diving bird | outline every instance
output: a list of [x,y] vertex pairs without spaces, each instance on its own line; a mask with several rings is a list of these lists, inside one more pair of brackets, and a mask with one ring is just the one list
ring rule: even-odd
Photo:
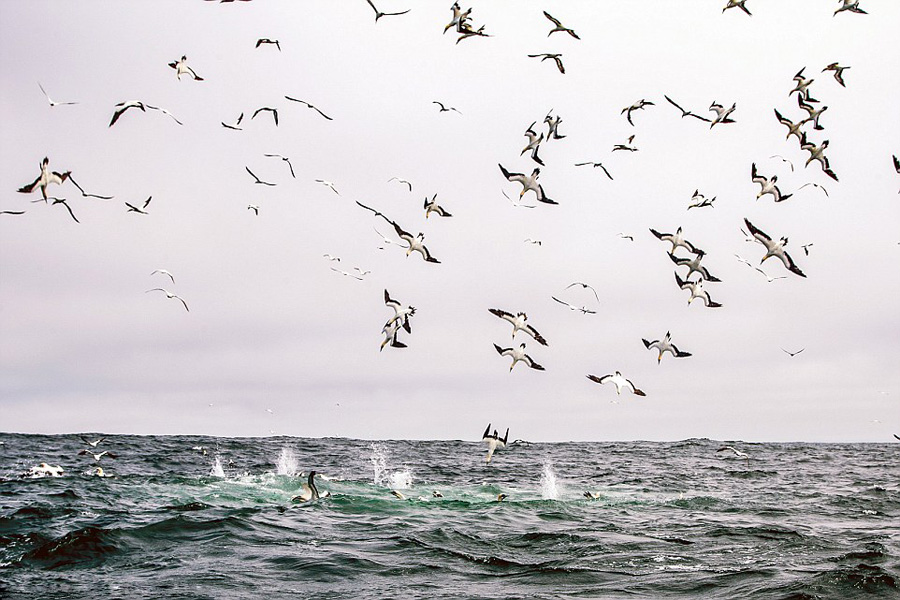
[[385,13],[376,8],[372,0],[366,0],[375,13],[375,21],[377,22],[381,17],[386,16],[396,16],[408,13],[411,9],[399,12],[391,12]]
[[398,340],[397,336],[401,327],[400,321],[386,322],[382,329],[382,333],[384,338],[380,346],[380,351],[382,351],[385,346],[389,345],[396,348],[405,348],[408,346]]
[[644,100],[646,99],[642,99],[623,109],[620,114],[626,114],[627,121],[633,126],[635,125],[632,120],[631,115],[634,110],[643,110],[645,106],[652,106],[655,104],[652,102]]
[[398,183],[402,184],[407,186],[410,192],[412,192],[412,187],[413,187],[411,182],[405,179],[397,177],[393,177],[388,180],[388,182],[394,181],[398,181]]
[[560,73],[565,74],[565,69],[562,60],[562,54],[558,53],[544,53],[540,54],[529,54],[528,57],[534,57],[541,58],[541,62],[551,58],[555,63]]
[[357,280],[361,281],[364,279],[361,277],[353,274],[346,271],[341,270],[331,266],[331,270],[336,272],[342,275],[351,277]]
[[805,350],[805,348],[801,348],[800,350],[793,352],[787,350],[783,348],[780,349],[787,354],[792,358]]
[[284,96],[287,100],[299,103],[304,105],[308,108],[317,112],[324,118],[328,120],[333,120],[333,118],[327,115],[315,106],[303,100],[287,96]]
[[780,155],[775,154],[777,155],[772,155],[768,158],[772,159],[776,158],[780,160],[784,163],[788,164],[792,172],[794,171],[794,166],[792,162],[788,159]]
[[693,258],[687,258],[677,257],[671,253],[667,253],[671,260],[678,266],[688,266],[688,271],[685,279],[689,278],[691,274],[695,272],[699,274],[701,278],[711,282],[720,282],[721,280],[711,275],[707,269],[699,263],[706,254],[700,250]]
[[271,45],[275,45],[279,51],[281,51],[280,44],[279,40],[274,40],[267,38],[261,38],[256,41],[255,48],[259,48],[263,44]]
[[411,333],[411,328],[408,319],[416,313],[416,308],[412,306],[403,307],[401,303],[391,298],[387,289],[384,289],[384,304],[394,311],[394,315],[387,321],[388,325],[399,323],[407,333]]
[[757,195],[757,200],[764,195],[771,194],[775,202],[781,202],[791,197],[793,194],[782,194],[776,184],[778,175],[774,175],[770,178],[758,174],[755,163],[751,163],[751,180],[760,185],[760,190]]
[[105,436],[92,441],[82,436],[78,437],[86,444],[92,448],[97,448],[98,444],[106,440]]
[[185,74],[190,75],[193,80],[203,81],[203,78],[197,75],[193,69],[187,65],[187,57],[183,55],[180,59],[167,64],[176,71],[176,77],[180,80],[181,75]]
[[562,300],[551,295],[551,299],[567,307],[571,310],[580,312],[584,314],[597,314],[597,311],[589,309],[585,307],[579,307],[568,302]]
[[618,150],[633,152],[638,151],[638,148],[632,145],[635,136],[634,134],[628,137],[627,143],[623,144],[618,144],[614,145],[612,151],[620,151]]
[[613,181],[613,178],[609,172],[601,162],[596,162],[586,161],[588,162],[577,163],[573,166],[584,166],[589,165],[595,168],[600,167],[609,179]]
[[587,378],[596,383],[601,384],[609,382],[613,383],[615,385],[617,395],[621,393],[623,389],[630,391],[636,395],[641,396],[646,396],[645,392],[638,388],[629,380],[622,375],[618,370],[613,374],[607,374],[601,377],[594,375],[588,374]]
[[154,291],[160,291],[166,294],[168,299],[176,299],[180,301],[183,305],[185,309],[189,312],[188,304],[180,297],[175,294],[168,291],[162,288],[154,288],[145,292],[146,293]]
[[134,212],[145,215],[150,214],[145,211],[152,199],[152,196],[149,196],[147,200],[146,199],[140,208],[127,202],[124,203],[128,208],[127,212]]
[[544,367],[531,359],[532,358],[525,353],[525,343],[521,343],[518,348],[502,348],[494,343],[494,347],[499,354],[503,356],[508,356],[513,359],[509,369],[510,373],[516,364],[521,361],[529,367],[536,370],[545,371]]
[[448,212],[442,207],[437,204],[436,200],[437,194],[434,195],[430,201],[426,196],[424,203],[425,214],[426,220],[432,212],[436,214],[441,217],[452,217],[452,214]]
[[655,348],[658,352],[658,364],[660,364],[662,356],[665,352],[669,352],[673,357],[678,358],[688,357],[692,355],[692,353],[680,351],[675,345],[671,343],[671,337],[670,332],[667,332],[663,339],[650,341],[642,338],[643,343],[647,349]]
[[792,134],[800,141],[803,132],[801,130],[802,125],[806,123],[810,119],[805,119],[796,123],[782,116],[780,112],[775,108],[774,110],[777,120],[788,128],[788,132],[785,139],[789,139]]
[[812,78],[808,79],[803,76],[805,66],[792,78],[796,83],[794,89],[789,92],[789,96],[796,92],[798,93],[798,97],[807,102],[817,102],[819,101],[812,98],[809,93],[809,86],[815,81]]
[[600,302],[596,289],[592,286],[586,283],[578,281],[579,282],[574,282],[567,285],[565,289],[568,289],[572,287],[579,286],[583,289],[589,289],[593,294],[598,303]]
[[290,171],[293,178],[296,178],[292,165],[289,158],[279,154],[264,154],[265,157],[272,157],[279,158],[289,166]]
[[668,96],[664,95],[665,99],[682,113],[682,118],[687,116],[691,116],[699,120],[706,122],[710,122],[710,120],[704,117],[690,111],[684,109]]
[[99,453],[92,452],[91,450],[83,449],[77,453],[80,455],[89,455],[93,457],[95,461],[99,461],[103,456],[107,456],[110,458],[117,458],[117,455],[111,452],[107,451],[103,451]]
[[672,243],[672,247],[669,253],[674,254],[678,247],[683,247],[688,251],[695,254],[702,253],[702,250],[698,249],[691,243],[685,239],[682,233],[682,227],[679,226],[674,234],[668,233],[661,233],[650,227],[650,232],[661,241]]
[[45,157],[40,164],[40,175],[31,183],[20,187],[17,191],[21,193],[30,193],[39,188],[41,192],[43,200],[48,200],[47,187],[51,184],[61,185],[65,181],[70,178],[71,170],[61,173],[49,170],[49,158]]
[[533,122],[526,131],[524,135],[528,137],[529,143],[520,151],[520,156],[530,150],[531,152],[531,157],[534,161],[543,166],[544,164],[538,155],[538,150],[544,138],[543,133],[539,135],[535,132],[533,128],[536,122]]
[[699,298],[703,301],[705,306],[709,308],[718,308],[722,306],[720,303],[712,301],[707,291],[703,287],[703,280],[694,281],[686,280],[681,280],[676,271],[675,278],[677,284],[682,290],[686,289],[690,290],[691,294],[688,300],[688,305],[690,305],[694,299]]
[[812,121],[814,130],[822,130],[825,128],[819,124],[819,119],[821,115],[829,107],[825,106],[818,108],[806,102],[802,98],[798,96],[798,106],[809,114],[806,121]]
[[732,446],[724,446],[719,448],[716,452],[729,452],[737,458],[741,458],[746,460],[749,466],[749,455],[737,449]]
[[488,449],[485,461],[486,463],[490,463],[492,456],[497,448],[505,448],[507,443],[508,438],[509,428],[507,428],[504,437],[500,438],[496,429],[490,434],[491,424],[489,423],[483,434],[482,441],[487,444]]
[[726,109],[724,106],[715,101],[709,106],[709,111],[715,112],[716,116],[711,120],[710,129],[712,129],[714,125],[721,123],[732,123],[736,122],[728,117],[736,110],[736,103],[733,103],[731,107]]
[[746,7],[745,4],[747,0],[727,0],[727,4],[722,10],[723,14],[727,10],[733,8],[739,8],[743,11],[749,16],[753,16],[750,12]]
[[277,108],[267,107],[261,107],[256,109],[251,117],[251,119],[255,118],[260,112],[268,112],[272,114],[274,122],[277,127],[279,123],[278,117],[278,113]]
[[716,197],[711,198],[707,198],[701,194],[700,194],[698,189],[696,189],[692,196],[688,209],[694,208],[713,207],[713,203],[716,199]]
[[518,331],[523,331],[529,335],[542,345],[547,346],[547,342],[540,333],[527,323],[527,316],[525,312],[520,312],[515,315],[500,309],[492,308],[488,309],[490,313],[508,322],[513,326],[512,335],[513,339]]
[[503,175],[508,181],[521,183],[522,187],[519,197],[521,199],[528,190],[533,191],[537,201],[548,204],[559,204],[551,199],[546,196],[541,185],[537,182],[540,172],[540,168],[535,168],[529,177],[521,173],[509,172],[499,162],[498,164]]
[[838,178],[831,168],[828,159],[824,154],[825,149],[828,147],[829,141],[825,140],[817,145],[808,141],[804,133],[801,139],[801,149],[811,153],[804,166],[808,166],[813,160],[818,161],[824,173],[836,181],[838,181]]
[[437,104],[439,107],[439,112],[448,112],[453,111],[459,114],[463,114],[459,110],[454,107],[450,106],[445,106],[442,102],[438,101],[432,101],[432,104]]
[[221,125],[226,128],[234,130],[242,130],[240,124],[243,118],[244,114],[243,111],[237,119],[235,123],[229,124],[221,121]]
[[553,116],[552,113],[552,108],[545,117],[544,121],[548,126],[548,131],[545,139],[548,141],[552,139],[562,139],[568,136],[558,134],[558,129],[563,119],[559,115]]
[[833,62],[826,66],[821,72],[832,71],[834,78],[842,87],[846,87],[843,78],[843,71],[851,67],[848,66],[840,66],[838,62]]
[[559,32],[566,32],[574,38],[580,40],[580,38],[575,31],[562,25],[562,23],[557,19],[550,15],[547,11],[543,11],[544,16],[554,24],[554,28],[548,33],[548,38],[552,33]]
[[49,104],[52,107],[63,105],[75,105],[79,102],[61,102],[52,100],[39,82],[38,81],[38,85]]
[[255,184],[260,184],[268,186],[273,186],[277,185],[277,184],[261,180],[248,168],[250,167],[245,166],[245,170],[253,177]]
[[74,214],[71,208],[68,204],[66,198],[58,198],[52,197],[48,199],[52,201],[52,205],[62,204],[67,210],[70,215],[75,222],[80,223],[80,222]]
[[336,188],[334,183],[330,181],[318,179],[315,180],[315,181],[329,188],[335,193],[338,195],[341,195],[339,191]]
[[839,13],[844,11],[848,11],[860,14],[869,14],[864,10],[860,9],[858,5],[860,0],[838,0],[842,2],[842,6],[835,10],[833,16],[835,16]]
[[801,186],[797,190],[802,189],[808,186],[813,186],[817,188],[822,190],[825,194],[827,196],[829,196],[827,189],[822,186],[818,184],[813,182],[809,182]]
[[169,277],[173,284],[175,283],[174,277],[171,272],[165,269],[157,269],[151,272],[151,276],[158,273],[163,275]]
[[790,256],[784,249],[788,242],[788,237],[783,237],[778,240],[774,240],[767,234],[752,224],[746,217],[744,221],[754,239],[764,246],[767,251],[760,263],[761,264],[767,259],[774,256],[780,260],[788,270],[802,277],[807,277],[796,265]]

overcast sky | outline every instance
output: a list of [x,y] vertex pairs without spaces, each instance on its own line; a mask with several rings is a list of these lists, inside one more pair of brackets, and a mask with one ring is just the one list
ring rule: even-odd
[[[693,437],[752,440],[886,441],[900,431],[900,180],[890,161],[900,150],[900,56],[895,49],[900,3],[882,0],[861,3],[870,14],[833,13],[839,2],[747,0],[752,17],[719,1],[473,2],[472,23],[492,36],[455,41],[449,2],[377,1],[380,10],[410,12],[377,20],[365,0],[338,2],[46,2],[29,0],[0,3],[1,210],[27,212],[0,215],[0,431],[55,433],[81,431],[158,434],[345,436],[366,438],[477,439],[488,421],[514,438],[537,440],[672,440]],[[671,233],[680,226],[691,243],[707,251],[702,263],[722,281],[705,286],[722,308],[706,308],[675,285],[675,266],[649,228]],[[811,141],[830,140],[827,155],[840,182],[829,179],[775,118],[773,108],[795,121],[802,117],[791,77],[805,65],[812,96],[828,107],[819,132],[805,126]],[[562,138],[541,144],[541,184],[558,206],[514,207],[522,186],[506,181],[498,169],[531,173],[524,131],[551,111],[562,118]],[[114,200],[85,199],[69,181],[48,191],[67,200],[79,220],[16,189],[34,180],[45,155],[54,171],[70,171],[85,190]],[[792,275],[774,258],[762,265],[774,282],[737,260],[735,253],[757,265],[766,251],[740,234],[744,217],[775,238],[789,237],[787,249],[808,278]],[[405,348],[380,348],[382,325],[393,313],[382,301],[385,288],[402,304],[416,306]],[[437,265],[382,242],[374,228],[398,241],[388,223],[355,205],[356,200],[380,210],[412,234],[421,231]],[[732,123],[710,127],[670,106],[662,95],[705,117],[712,101],[737,105]],[[487,311],[523,312],[550,344],[545,348]],[[753,162],[793,197],[777,205],[749,179]],[[642,343],[667,333],[690,358],[658,360]],[[643,399],[585,378],[618,370],[647,393]],[[158,111],[129,110],[110,128],[115,103],[134,99],[169,110],[184,126]],[[543,372],[516,365],[493,349],[522,343]],[[204,81],[180,78],[166,64],[183,56]],[[424,217],[423,198],[435,195],[452,218]],[[686,210],[695,189],[716,200],[712,208]],[[576,31],[582,40],[554,32],[543,9]],[[843,88],[822,68],[834,61],[847,66]],[[561,53],[566,72],[532,57],[539,53]],[[622,109],[642,98],[655,103],[625,119]],[[550,296],[597,310],[597,315],[569,311]],[[614,180],[575,162],[602,161]],[[370,269],[362,282],[331,270]],[[637,152],[610,152],[633,134]],[[180,295],[191,309],[154,291],[158,286]],[[333,121],[284,97],[311,101]],[[278,108],[279,125],[266,113],[250,118],[262,106]],[[151,196],[146,215],[126,211]],[[258,38],[278,39],[282,48],[255,45]],[[38,84],[55,100],[77,104],[50,107]],[[277,186],[256,185],[244,167]],[[224,129],[243,112],[242,131]],[[570,287],[575,280],[590,283],[598,292]],[[284,162],[265,153],[289,156],[297,178]],[[334,181],[337,194],[314,180]],[[439,112],[436,100],[460,111]],[[391,177],[412,181],[411,191]]]

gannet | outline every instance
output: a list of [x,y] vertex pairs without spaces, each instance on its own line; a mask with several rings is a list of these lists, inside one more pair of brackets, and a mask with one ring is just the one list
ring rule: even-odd
[[840,12],[845,11],[849,11],[861,14],[869,14],[863,10],[858,7],[859,0],[838,0],[843,2],[842,6],[835,10],[833,16],[837,15]]
[[529,367],[536,370],[545,370],[543,366],[533,361],[525,352],[525,343],[523,343],[517,348],[502,348],[496,344],[493,346],[500,355],[510,356],[513,360],[510,366],[509,371],[511,372],[514,366],[519,362],[523,362]]
[[426,220],[432,212],[436,214],[441,217],[452,217],[452,214],[448,212],[442,207],[437,204],[436,201],[437,194],[434,195],[430,201],[426,196],[424,203],[425,214]]
[[45,157],[40,164],[40,175],[33,182],[18,189],[19,193],[32,193],[35,189],[40,188],[42,196],[45,201],[48,199],[47,188],[50,184],[61,185],[66,179],[70,178],[71,172],[67,171],[63,173],[56,172],[49,169],[49,158]]
[[[165,269],[157,269],[153,271],[150,273],[151,276],[158,273],[169,277],[173,284],[175,283],[174,277],[172,273]],[[92,444],[90,445],[94,446],[97,444]]]
[[545,139],[548,141],[552,139],[562,139],[568,136],[559,134],[558,129],[562,119],[560,116],[552,116],[552,109],[545,117],[544,121],[548,126],[548,131]]
[[777,257],[784,265],[790,271],[802,277],[807,277],[796,265],[788,253],[783,249],[788,243],[788,238],[784,237],[777,241],[773,240],[770,236],[752,224],[746,217],[744,221],[753,237],[761,244],[765,247],[767,251],[760,263],[761,264],[770,257]]
[[751,164],[751,180],[760,185],[760,190],[757,195],[757,200],[764,195],[769,194],[773,196],[775,202],[781,202],[791,197],[793,194],[782,194],[776,184],[777,180],[777,174],[769,178],[758,174],[755,163]]
[[249,167],[245,166],[245,170],[254,178],[254,184],[260,184],[268,186],[274,186],[278,184],[269,182],[263,181],[250,170]]
[[802,133],[801,129],[802,125],[806,123],[810,119],[805,119],[795,123],[784,117],[780,113],[777,109],[774,109],[777,120],[788,128],[788,132],[785,139],[789,139],[792,134],[800,141]]
[[180,297],[175,294],[168,291],[162,288],[154,288],[145,292],[146,293],[154,291],[160,291],[166,294],[168,299],[176,299],[180,301],[184,306],[189,313],[189,309],[187,303]]
[[411,333],[411,328],[409,324],[409,318],[415,314],[416,308],[412,306],[403,307],[399,302],[391,298],[387,289],[384,289],[384,303],[394,311],[394,316],[387,321],[387,325],[391,325],[396,322],[400,324],[408,333]]
[[395,16],[404,14],[408,13],[411,9],[408,9],[404,11],[387,13],[379,11],[375,6],[372,0],[366,0],[367,2],[375,12],[375,21],[377,22],[381,17],[386,16]]
[[681,289],[688,289],[691,291],[691,295],[688,300],[688,305],[690,305],[695,298],[699,298],[703,301],[705,306],[709,308],[718,308],[722,306],[721,304],[713,301],[711,299],[708,292],[703,287],[703,279],[697,281],[683,280],[675,273],[676,282]]
[[261,38],[256,41],[255,48],[259,48],[262,44],[275,45],[279,51],[281,51],[280,44],[279,40],[272,40],[268,38]]
[[608,374],[601,377],[589,374],[587,378],[594,382],[601,384],[608,382],[613,383],[616,387],[617,394],[621,394],[623,388],[628,390],[639,396],[646,396],[645,392],[635,387],[633,383],[622,375],[618,370],[613,374]]
[[691,116],[705,122],[710,122],[710,120],[704,117],[684,109],[668,96],[664,95],[665,99],[671,104],[678,109],[681,113],[682,118],[687,116]]
[[541,58],[541,62],[551,58],[555,63],[560,73],[565,74],[565,69],[561,59],[562,55],[561,53],[544,53],[540,54],[527,55],[529,57],[536,57]]
[[739,8],[745,12],[748,16],[752,16],[751,12],[746,8],[745,4],[747,0],[727,0],[727,4],[722,10],[723,14],[727,10],[733,8]]
[[500,309],[492,308],[488,309],[490,313],[508,322],[513,325],[512,338],[519,331],[523,331],[528,334],[540,344],[546,346],[548,345],[547,341],[542,337],[540,333],[527,323],[527,316],[525,312],[520,312],[515,315]]
[[261,107],[256,109],[252,115],[251,119],[255,118],[260,112],[270,112],[273,116],[274,122],[277,127],[279,123],[278,114],[277,108],[267,107]]
[[548,33],[548,38],[552,33],[559,32],[566,32],[574,38],[580,40],[580,38],[575,32],[575,31],[562,25],[560,21],[550,15],[547,11],[543,11],[544,16],[554,24],[554,28]]
[[50,106],[53,107],[61,105],[75,105],[79,102],[60,102],[52,100],[39,82],[38,83],[39,87],[47,100]]
[[533,128],[536,122],[533,122],[526,131],[524,135],[528,137],[529,143],[520,151],[520,156],[526,152],[531,151],[531,158],[540,165],[545,165],[538,155],[538,150],[544,138],[543,133],[539,135],[535,132]]
[[654,236],[663,241],[669,242],[673,245],[669,253],[671,254],[675,252],[678,247],[682,247],[694,254],[702,253],[702,251],[685,239],[682,233],[682,228],[678,227],[675,234],[667,233],[662,233],[650,228],[650,231]]
[[483,434],[482,441],[487,444],[488,448],[487,454],[485,460],[486,463],[490,463],[493,454],[497,448],[505,448],[508,438],[509,429],[508,427],[503,438],[500,438],[496,430],[493,431],[492,435],[490,431],[491,426],[490,422]]
[[318,108],[310,103],[303,100],[287,96],[284,96],[287,100],[303,104],[308,108],[317,112],[324,118],[328,120],[333,120],[333,118],[327,115]]
[[192,79],[201,81],[204,79],[197,75],[191,67],[187,66],[186,61],[187,61],[187,57],[183,55],[180,60],[176,60],[167,64],[176,71],[176,77],[180,80],[181,74],[186,74],[191,75]]
[[734,120],[730,119],[729,115],[735,111],[736,107],[736,102],[731,107],[727,109],[722,105],[714,101],[710,106],[708,110],[716,112],[716,116],[711,120],[710,129],[716,124],[721,123],[734,123]]
[[834,78],[842,87],[846,87],[843,78],[843,71],[851,67],[848,66],[840,66],[838,62],[833,62],[826,66],[821,72],[832,71]]
[[645,106],[649,105],[653,106],[655,104],[652,102],[644,100],[646,99],[642,99],[623,109],[620,114],[626,114],[627,121],[633,126],[634,126],[631,116],[632,111],[637,110],[642,110]]
[[818,161],[824,173],[836,181],[838,181],[838,177],[831,169],[828,159],[824,154],[825,149],[828,147],[829,141],[825,139],[819,146],[808,141],[804,133],[801,139],[801,149],[811,153],[804,166],[808,166],[813,160]]
[[134,212],[145,215],[149,214],[146,210],[153,197],[150,195],[144,202],[140,208],[127,202],[123,203],[127,206],[127,212]]
[[658,363],[660,365],[662,356],[665,352],[669,352],[673,357],[678,358],[688,357],[692,355],[691,353],[680,351],[675,345],[671,343],[671,335],[668,331],[662,340],[653,340],[652,342],[642,338],[643,343],[647,349],[655,348],[658,352]]
[[824,106],[818,109],[812,105],[804,101],[804,99],[798,96],[798,106],[809,114],[806,121],[812,121],[814,130],[823,130],[824,128],[819,123],[819,118],[821,115],[828,107]]
[[498,164],[503,175],[508,181],[521,183],[522,187],[519,197],[521,199],[528,190],[533,191],[536,197],[537,201],[548,204],[559,204],[551,199],[546,196],[541,185],[537,182],[540,172],[540,168],[535,168],[529,177],[521,173],[508,172],[502,165]]

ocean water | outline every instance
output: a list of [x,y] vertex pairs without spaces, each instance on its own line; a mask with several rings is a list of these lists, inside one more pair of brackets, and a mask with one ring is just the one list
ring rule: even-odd
[[[750,456],[748,461],[717,450],[721,442],[699,439],[678,442],[522,443],[498,451],[486,466],[482,444],[466,441],[380,441],[288,438],[220,438],[189,436],[111,436],[98,447],[118,454],[115,459],[76,455],[84,445],[76,435],[0,435],[0,597],[12,599],[135,598],[199,599],[264,598],[644,598],[900,598],[900,444],[733,444]],[[292,502],[310,469],[323,474],[316,485],[331,496],[306,504]],[[63,477],[23,478],[19,475],[41,462],[63,466]],[[109,477],[91,475],[98,464]]]

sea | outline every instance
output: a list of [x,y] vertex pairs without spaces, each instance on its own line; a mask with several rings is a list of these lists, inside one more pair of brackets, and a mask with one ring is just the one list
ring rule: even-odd
[[[160,436],[108,435],[92,452],[111,451],[116,458],[77,454],[88,446],[76,435],[0,434],[0,599],[332,599],[441,598],[489,599],[626,598],[807,599],[900,598],[900,444],[749,443],[694,439],[675,442],[511,443],[485,463],[486,445],[473,441],[375,441],[337,438]],[[318,501],[294,502],[311,470],[317,471]],[[63,468],[62,476],[34,476],[32,468],[42,463]],[[717,450],[727,444],[748,456]]]

